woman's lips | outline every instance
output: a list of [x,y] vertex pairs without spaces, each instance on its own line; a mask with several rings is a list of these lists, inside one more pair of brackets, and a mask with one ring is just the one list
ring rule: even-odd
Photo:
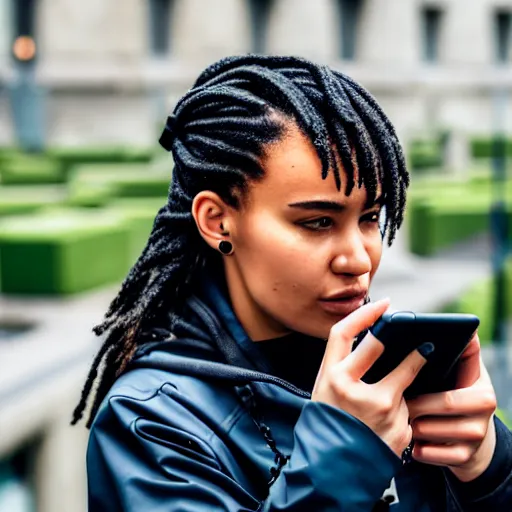
[[320,305],[327,313],[337,315],[343,315],[345,316],[351,313],[363,305],[365,297],[364,293],[363,295],[356,296],[344,299],[328,300],[319,300]]

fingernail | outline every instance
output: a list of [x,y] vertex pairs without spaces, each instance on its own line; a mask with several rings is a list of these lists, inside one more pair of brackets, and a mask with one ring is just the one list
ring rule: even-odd
[[390,303],[390,299],[388,298],[383,298],[373,303],[374,306],[380,306],[384,304],[385,303]]
[[434,345],[430,342],[425,342],[427,343],[424,343],[418,347],[418,351],[424,358],[428,360],[430,356],[434,351],[435,349]]

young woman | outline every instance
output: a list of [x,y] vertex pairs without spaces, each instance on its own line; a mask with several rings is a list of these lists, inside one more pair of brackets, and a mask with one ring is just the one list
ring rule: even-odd
[[[148,244],[95,333],[107,336],[95,360],[73,420],[80,420],[101,364],[103,370],[89,418],[91,428],[88,456],[89,507],[93,512],[140,511],[373,511],[512,510],[512,434],[493,416],[496,405],[492,384],[480,358],[478,336],[473,339],[460,362],[457,389],[405,401],[402,394],[426,362],[434,345],[424,344],[383,380],[370,386],[360,379],[382,353],[383,345],[365,331],[390,306],[388,301],[369,303],[368,290],[379,265],[384,238],[391,243],[403,219],[408,179],[401,148],[393,127],[369,93],[343,73],[297,58],[244,56],[222,60],[204,71],[170,116],[160,143],[173,154],[175,165],[168,201],[158,214]],[[353,351],[354,339],[362,340]]]

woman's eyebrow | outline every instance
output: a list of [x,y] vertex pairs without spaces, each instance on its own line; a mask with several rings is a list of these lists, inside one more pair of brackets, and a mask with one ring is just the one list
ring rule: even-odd
[[[346,205],[335,201],[319,200],[313,200],[311,201],[307,201],[292,203],[287,206],[294,208],[298,208],[306,210],[321,210],[339,212],[346,210]],[[378,205],[382,206],[384,199],[382,194],[372,202],[365,205],[365,208],[368,209]]]
[[298,208],[308,210],[323,210],[340,212],[345,210],[346,206],[340,203],[334,201],[315,200],[311,201],[307,201],[292,203],[287,206],[294,208]]

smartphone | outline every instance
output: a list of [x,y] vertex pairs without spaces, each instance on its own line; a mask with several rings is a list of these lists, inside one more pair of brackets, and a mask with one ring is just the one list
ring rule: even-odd
[[447,391],[455,388],[456,380],[456,368],[457,362],[472,338],[478,327],[480,322],[478,317],[470,314],[434,313],[423,314],[406,311],[399,311],[390,313],[386,312],[379,318],[369,330],[385,347],[384,352],[364,376],[362,380],[368,383],[376,383],[398,366],[408,354],[427,341],[433,343],[435,350],[412,384],[405,390],[404,397],[408,399],[424,394]]

